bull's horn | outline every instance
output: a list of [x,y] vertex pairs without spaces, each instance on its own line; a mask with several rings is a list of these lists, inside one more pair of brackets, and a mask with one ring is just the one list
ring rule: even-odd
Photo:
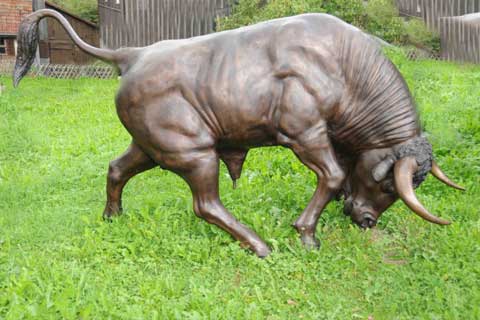
[[397,161],[394,168],[394,177],[396,190],[399,196],[412,211],[424,219],[430,222],[443,225],[448,225],[450,222],[437,217],[429,213],[423,206],[417,198],[415,194],[412,182],[412,178],[418,167],[415,157],[406,157]]
[[449,186],[459,190],[465,191],[465,188],[458,185],[451,181],[442,171],[435,161],[432,161],[432,167],[431,171],[432,175],[436,177],[436,178],[444,183]]

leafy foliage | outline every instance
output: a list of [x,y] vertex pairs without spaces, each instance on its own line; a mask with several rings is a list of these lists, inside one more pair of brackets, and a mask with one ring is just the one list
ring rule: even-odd
[[455,222],[446,228],[423,222],[399,202],[386,212],[375,230],[361,231],[342,215],[340,203],[331,203],[322,216],[317,230],[323,246],[319,251],[305,251],[290,225],[306,205],[314,190],[315,178],[287,149],[261,148],[250,151],[237,191],[233,190],[225,166],[221,168],[221,193],[223,202],[242,221],[256,230],[274,248],[271,256],[263,261],[243,250],[224,232],[196,218],[192,210],[190,191],[181,178],[157,168],[134,178],[126,188],[124,198],[125,214],[108,224],[101,219],[108,161],[119,155],[129,144],[130,138],[117,119],[113,99],[118,80],[68,80],[27,78],[16,91],[9,86],[0,97],[0,292],[0,319],[336,319],[472,319],[480,319],[480,211],[480,166],[480,103],[480,68],[433,61],[410,62],[397,50],[389,54],[404,75],[416,99],[438,163],[454,180],[468,188],[466,193],[454,191],[430,177],[417,191],[423,202],[432,212]]
[[427,30],[423,22],[415,19],[407,20],[401,18],[392,0],[370,0],[366,2],[362,0],[271,0],[261,5],[258,0],[240,0],[234,8],[232,16],[219,19],[217,30],[226,30],[271,19],[299,14],[310,12],[329,13],[339,18],[389,42],[402,45],[409,44],[436,52],[439,50],[439,37]]
[[85,19],[93,22],[98,24],[98,15],[97,0],[52,0],[50,1]]

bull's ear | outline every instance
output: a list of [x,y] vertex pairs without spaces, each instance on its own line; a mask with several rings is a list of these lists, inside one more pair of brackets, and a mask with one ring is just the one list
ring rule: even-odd
[[372,170],[372,176],[373,178],[377,183],[381,181],[386,177],[388,173],[392,168],[395,162],[394,158],[390,156],[389,156],[383,160],[376,165]]

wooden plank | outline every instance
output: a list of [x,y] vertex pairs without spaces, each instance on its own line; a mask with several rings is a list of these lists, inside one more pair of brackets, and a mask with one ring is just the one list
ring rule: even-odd
[[153,8],[151,12],[153,16],[152,30],[154,30],[153,35],[152,33],[151,44],[160,40],[160,33],[159,22],[160,18],[158,4],[159,6],[159,1],[153,0],[152,1]]
[[[473,37],[475,41],[474,44],[474,45],[476,52],[476,61],[474,61],[478,64],[480,64],[480,26],[475,26],[475,29]],[[477,8],[477,10],[480,9],[480,8]]]
[[478,40],[480,37],[480,27],[478,26],[474,26],[470,28],[470,34],[471,44],[470,51],[471,49],[472,62],[476,63],[480,63],[480,45],[478,44]]
[[175,5],[175,31],[174,38],[176,39],[180,39],[180,29],[181,31],[180,23],[181,25],[180,18],[181,10],[180,1],[176,0],[174,1]]
[[160,1],[160,6],[161,22],[160,24],[161,36],[160,40],[162,40],[166,39],[166,25],[165,23],[166,15],[164,7],[164,1]]
[[151,42],[153,32],[152,27],[152,18],[153,12],[151,4],[151,0],[144,0],[144,6],[145,4],[144,13],[146,29],[146,33],[145,44],[143,45],[149,45],[154,42]]
[[171,32],[170,23],[172,19],[173,10],[171,2],[173,0],[165,0],[166,4],[165,8],[166,14],[165,20],[166,34],[166,38],[164,39],[171,39]]
[[129,29],[130,29],[130,41],[129,46],[137,46],[137,25],[135,17],[136,0],[129,0],[129,13],[128,11],[129,22],[131,26]]

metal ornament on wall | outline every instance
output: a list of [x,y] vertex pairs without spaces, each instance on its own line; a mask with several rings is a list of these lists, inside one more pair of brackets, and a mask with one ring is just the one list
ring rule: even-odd
[[448,179],[433,161],[432,147],[421,132],[417,112],[406,83],[392,62],[384,56],[376,41],[358,29],[332,16],[324,14],[309,14],[269,21],[239,29],[185,40],[165,41],[143,48],[99,49],[82,41],[63,17],[53,10],[41,10],[26,17],[20,26],[18,55],[14,75],[15,87],[29,70],[36,46],[38,21],[47,16],[59,20],[79,47],[87,53],[117,66],[122,75],[122,83],[115,99],[118,117],[132,137],[132,143],[125,153],[110,163],[107,179],[107,200],[104,212],[106,219],[122,212],[121,194],[129,178],[158,166],[176,173],[186,181],[192,191],[194,214],[230,233],[244,247],[251,249],[259,257],[266,257],[271,250],[256,233],[240,222],[223,206],[219,196],[219,160],[225,162],[233,182],[240,178],[243,164],[250,148],[277,145],[290,148],[302,162],[317,175],[317,186],[313,197],[294,224],[305,247],[319,247],[319,242],[315,235],[319,218],[328,202],[340,195],[344,197],[346,214],[363,229],[375,226],[382,213],[399,198],[417,215],[430,222],[444,225],[450,222],[433,215],[421,204],[414,191],[431,171],[440,181],[454,188],[461,188]]

